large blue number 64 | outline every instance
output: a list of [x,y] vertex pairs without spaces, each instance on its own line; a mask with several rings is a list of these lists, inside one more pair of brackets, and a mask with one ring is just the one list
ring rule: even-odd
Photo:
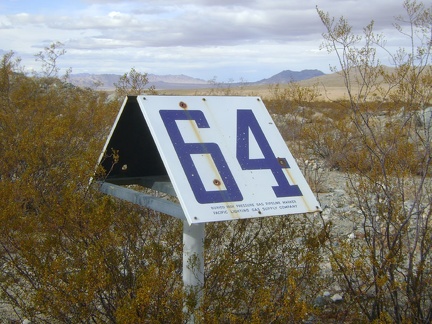
[[[209,128],[208,123],[202,111],[196,110],[187,110],[183,111],[175,110],[161,110],[160,115],[164,123],[179,159],[196,199],[200,203],[211,203],[240,201],[244,199],[219,147],[216,143],[186,143],[183,138],[176,122],[178,120],[186,120],[195,121],[198,128]],[[217,169],[222,179],[226,189],[222,190],[208,191],[206,190],[194,163],[191,154],[210,154]]]
[[[243,170],[256,170],[267,169],[271,170],[278,185],[272,187],[274,192],[277,197],[301,196],[302,194],[298,186],[296,185],[290,185],[284,172],[283,169],[288,169],[289,166],[285,158],[277,158],[271,148],[252,110],[237,110],[237,158]],[[249,135],[249,130],[251,131],[261,151],[263,158],[250,159]]]

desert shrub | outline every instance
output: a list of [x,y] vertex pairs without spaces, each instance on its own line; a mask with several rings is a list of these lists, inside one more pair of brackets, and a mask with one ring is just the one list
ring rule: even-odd
[[115,88],[115,93],[119,100],[123,100],[127,95],[141,95],[147,93],[153,95],[158,94],[154,86],[150,86],[149,88],[146,88],[147,84],[149,83],[148,74],[139,72],[134,68],[131,68],[129,72],[124,74],[120,77],[118,82],[114,84]]
[[386,48],[384,39],[373,32],[373,22],[364,28],[363,35],[355,35],[347,21],[342,17],[337,21],[318,9],[318,12],[326,30],[324,34],[324,47],[338,55],[340,69],[335,69],[344,79],[349,99],[345,106],[348,113],[346,124],[354,145],[344,152],[344,168],[348,182],[348,196],[352,204],[351,212],[346,215],[358,231],[349,239],[329,227],[327,251],[331,257],[333,271],[343,288],[347,307],[354,311],[356,321],[370,321],[376,323],[426,323],[431,321],[432,307],[428,286],[432,279],[430,271],[426,270],[432,260],[431,249],[431,189],[430,185],[431,139],[425,123],[416,123],[416,118],[431,103],[430,35],[432,18],[430,9],[415,1],[404,1],[405,16],[396,18],[396,28],[409,38],[412,47],[411,52],[401,49],[392,55],[394,69],[386,69],[377,58],[377,50]]
[[[0,67],[0,152],[2,159],[0,166],[0,261],[0,299],[15,311],[15,318],[28,319],[34,322],[54,322],[73,323],[86,322],[113,323],[126,318],[144,320],[177,319],[182,307],[181,295],[176,296],[176,291],[182,292],[179,270],[181,266],[181,226],[166,216],[115,201],[98,193],[89,183],[97,160],[118,108],[118,103],[109,101],[106,93],[74,87],[56,76],[28,76],[21,71],[12,51],[3,57]],[[152,299],[147,299],[150,290]]]
[[204,322],[215,323],[260,322],[301,322],[316,312],[314,308],[314,299],[326,283],[325,280],[316,280],[317,277],[325,277],[321,272],[320,264],[322,260],[321,248],[325,237],[317,223],[317,219],[300,216],[289,216],[208,224],[206,241],[207,261],[205,288],[205,300],[201,309]]

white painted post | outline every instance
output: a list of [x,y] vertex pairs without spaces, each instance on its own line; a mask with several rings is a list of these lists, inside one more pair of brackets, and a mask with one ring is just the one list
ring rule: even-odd
[[[183,222],[183,281],[185,292],[194,294],[196,299],[196,304],[195,309],[198,309],[201,303],[202,297],[202,288],[204,284],[204,247],[205,227],[205,223],[201,223],[189,225],[185,219]],[[194,314],[188,315],[188,311],[186,303],[184,305],[184,314],[188,316],[187,321],[189,323],[194,323]],[[189,310],[193,312],[195,310]]]

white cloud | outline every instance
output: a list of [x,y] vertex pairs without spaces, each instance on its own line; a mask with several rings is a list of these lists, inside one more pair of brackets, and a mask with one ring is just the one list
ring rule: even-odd
[[359,30],[374,18],[377,30],[384,30],[390,37],[392,44],[401,44],[400,35],[393,33],[392,25],[395,16],[403,13],[402,0],[317,0],[313,2],[302,0],[186,0],[179,1],[167,0],[84,0],[65,0],[49,7],[48,0],[37,2],[25,0],[27,4],[21,4],[20,11],[8,0],[4,0],[0,12],[0,44],[6,44],[0,50],[14,50],[26,58],[41,50],[51,42],[60,41],[66,44],[67,55],[63,58],[65,66],[72,66],[75,71],[124,73],[134,66],[141,66],[150,73],[165,74],[180,74],[207,75],[211,79],[213,75],[236,79],[243,77],[251,81],[267,77],[286,69],[297,70],[308,68],[328,71],[328,65],[335,59],[319,49],[322,40],[321,33],[325,31],[316,11],[316,6],[336,17],[343,15]]

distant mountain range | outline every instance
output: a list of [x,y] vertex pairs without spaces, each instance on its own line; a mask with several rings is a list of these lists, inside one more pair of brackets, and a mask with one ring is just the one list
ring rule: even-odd
[[297,71],[285,70],[269,78],[254,82],[254,84],[271,84],[282,83],[302,81],[305,80],[320,76],[325,75],[322,71],[314,69],[315,70],[306,69],[308,70]]
[[[212,87],[208,81],[184,75],[162,75],[148,74],[149,83],[148,86],[155,86],[156,89],[164,90],[169,89],[187,89]],[[119,81],[120,75],[112,74],[97,74],[81,73],[79,74],[71,74],[69,77],[70,82],[75,85],[81,87],[97,88],[103,90],[111,90],[115,89],[114,84]],[[270,84],[294,82],[305,80],[326,74],[318,70],[307,70],[297,71],[285,70],[269,78],[254,82],[246,82],[247,85],[253,85]],[[230,82],[230,86],[235,85]]]

